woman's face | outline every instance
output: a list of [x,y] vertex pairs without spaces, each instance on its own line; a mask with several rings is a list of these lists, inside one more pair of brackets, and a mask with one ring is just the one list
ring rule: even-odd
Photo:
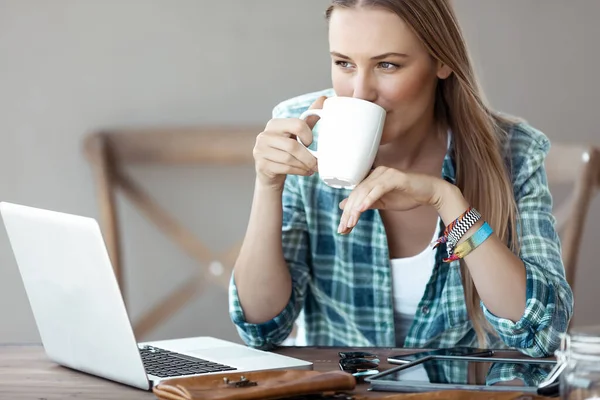
[[379,8],[360,7],[356,8],[336,8],[331,15],[329,26],[329,39],[332,62],[332,77],[333,87],[337,95],[359,98],[373,102],[383,107],[388,112],[382,138],[382,144],[388,143],[403,135],[417,125],[426,124],[433,118],[433,107],[435,99],[435,90],[438,78],[446,78],[450,72],[433,59],[406,23],[394,13]]

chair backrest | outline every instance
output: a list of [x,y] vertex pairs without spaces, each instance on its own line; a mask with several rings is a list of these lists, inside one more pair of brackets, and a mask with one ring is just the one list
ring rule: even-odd
[[202,289],[210,283],[216,284],[227,291],[233,266],[241,245],[241,239],[225,251],[215,251],[205,244],[169,211],[160,205],[126,170],[127,165],[202,165],[217,166],[246,165],[253,169],[252,150],[257,134],[263,127],[239,126],[220,127],[198,127],[123,129],[93,133],[85,137],[84,148],[95,175],[100,213],[100,222],[111,260],[126,306],[128,290],[124,280],[125,270],[121,253],[121,234],[116,201],[117,190],[121,193],[182,250],[198,262],[200,269],[197,275],[185,281],[134,323],[134,332],[139,340],[195,298],[202,294]]
[[573,290],[575,286],[576,272],[581,240],[584,230],[587,215],[591,201],[600,187],[600,149],[590,146],[585,146],[557,143],[553,143],[545,164],[549,185],[556,185],[573,184],[572,189],[567,199],[560,205],[555,207],[554,213],[557,220],[557,230],[561,238],[564,265],[567,279]]

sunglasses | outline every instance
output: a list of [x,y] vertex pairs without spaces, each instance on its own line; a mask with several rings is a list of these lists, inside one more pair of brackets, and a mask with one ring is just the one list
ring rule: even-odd
[[339,352],[338,354],[340,358],[339,363],[340,369],[351,374],[356,377],[370,376],[379,373],[378,369],[380,360],[379,360],[377,355],[368,352],[354,351],[349,352]]

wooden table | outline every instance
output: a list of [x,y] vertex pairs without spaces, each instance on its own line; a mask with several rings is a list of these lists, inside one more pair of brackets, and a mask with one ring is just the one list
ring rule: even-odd
[[[28,399],[43,400],[84,399],[113,400],[140,400],[157,399],[152,393],[133,388],[117,383],[62,367],[52,362],[47,358],[41,345],[0,345],[0,399]],[[291,347],[277,350],[278,353],[314,362],[314,369],[318,371],[338,370],[338,351],[343,350],[338,348],[316,348]],[[376,348],[378,349],[359,349],[376,353],[383,362],[389,354],[409,353],[414,351],[404,349]],[[367,393],[369,384],[358,384],[356,391],[360,393]],[[369,392],[369,397],[379,398],[390,394]],[[514,352],[502,352],[497,356],[520,356]],[[384,361],[380,368],[386,369],[392,366]],[[342,349],[347,351],[352,349]]]

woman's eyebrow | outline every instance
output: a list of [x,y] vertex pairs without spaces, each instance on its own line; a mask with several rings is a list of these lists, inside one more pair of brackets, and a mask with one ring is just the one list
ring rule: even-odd
[[[408,57],[408,55],[403,53],[392,52],[388,52],[383,54],[375,56],[370,59],[375,60],[379,60],[384,59],[391,56],[406,57]],[[333,51],[330,54],[337,57],[348,60],[352,59],[351,58],[343,54]]]
[[408,57],[408,55],[403,53],[392,52],[388,52],[371,58],[373,60],[379,60],[384,59],[391,56],[406,57]]

